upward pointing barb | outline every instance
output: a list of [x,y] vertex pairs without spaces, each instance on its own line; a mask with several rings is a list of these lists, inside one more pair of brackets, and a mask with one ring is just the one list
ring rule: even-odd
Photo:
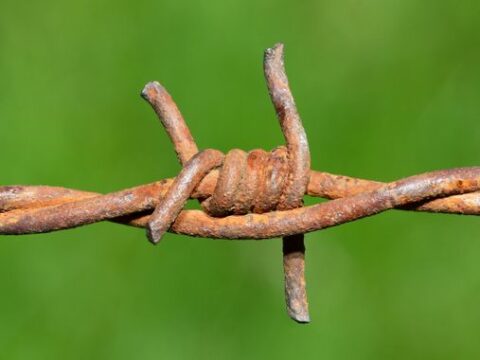
[[290,170],[284,196],[278,207],[280,209],[288,209],[302,206],[302,200],[306,190],[309,178],[310,164],[310,155],[307,137],[292,94],[289,85],[284,66],[284,44],[277,44],[273,48],[265,50],[264,65],[264,69],[267,85],[271,99],[276,111],[278,118],[286,143],[288,154]]
[[182,165],[183,165],[198,152],[198,148],[188,127],[181,113],[170,95],[164,87],[157,82],[149,82],[144,88],[141,95],[152,107],[158,116],[167,132],[174,146],[178,158]]

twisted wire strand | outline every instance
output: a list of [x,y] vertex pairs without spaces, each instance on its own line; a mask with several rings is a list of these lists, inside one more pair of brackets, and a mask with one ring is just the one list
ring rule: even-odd
[[[304,234],[376,214],[392,208],[407,210],[475,215],[480,215],[480,167],[461,168],[431,172],[388,183],[365,180],[310,170],[310,155],[307,138],[291,93],[284,67],[282,43],[265,51],[264,68],[267,86],[287,144],[269,152],[259,149],[247,152],[235,148],[226,154],[210,149],[199,151],[191,133],[175,103],[164,87],[155,81],[146,85],[142,94],[157,114],[171,139],[183,169],[177,177],[104,195],[59,187],[41,186],[0,186],[0,235],[15,235],[50,232],[107,220],[147,229],[147,237],[154,244],[159,242],[166,231],[193,236],[221,239],[265,239],[283,236],[283,261],[287,312],[296,322],[305,323],[310,321],[305,281],[305,257]],[[304,194],[333,200],[303,208]],[[188,198],[198,199],[203,210],[182,210]]]
[[[222,218],[213,217],[200,210],[182,210],[168,231],[173,233],[215,239],[244,240],[261,240],[314,231],[338,225],[394,208],[404,210],[465,215],[480,215],[480,167],[469,167],[430,172],[389,183],[383,183],[312,171],[307,195],[334,200],[327,202],[286,211],[274,211],[264,214],[233,215]],[[167,179],[104,195],[96,193],[58,187],[44,186],[0,186],[0,235],[17,235],[43,233],[73,228],[107,220],[136,227],[146,227],[151,214],[173,183],[173,179]],[[207,196],[215,186],[215,177],[210,177],[211,172],[201,183],[194,194]],[[382,202],[383,207],[366,209],[355,211],[370,196],[376,196],[376,202]],[[383,199],[390,193],[394,200],[387,203],[379,198],[377,194],[383,194]],[[350,211],[338,217],[340,210],[349,207]]]

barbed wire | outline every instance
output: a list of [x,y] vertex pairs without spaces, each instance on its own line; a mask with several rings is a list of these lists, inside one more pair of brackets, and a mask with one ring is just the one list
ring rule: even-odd
[[[392,208],[407,210],[473,215],[480,215],[480,167],[459,168],[426,173],[387,183],[372,181],[310,170],[310,155],[307,138],[290,89],[284,67],[282,43],[265,51],[264,70],[268,89],[279,120],[286,144],[268,152],[258,149],[247,152],[234,148],[225,155],[215,149],[199,150],[178,108],[166,89],[157,82],[147,83],[141,96],[148,101],[160,119],[170,138],[183,168],[177,177],[104,195],[59,187],[43,186],[0,186],[0,235],[13,235],[43,233],[71,228],[106,220],[147,229],[147,237],[154,244],[159,243],[165,231],[192,236],[219,239],[265,239],[283,236],[283,259],[286,303],[289,316],[297,322],[306,323],[310,321],[305,281],[305,257],[304,234],[376,214]],[[303,208],[304,194],[332,200]],[[182,210],[189,198],[198,199],[203,210]]]

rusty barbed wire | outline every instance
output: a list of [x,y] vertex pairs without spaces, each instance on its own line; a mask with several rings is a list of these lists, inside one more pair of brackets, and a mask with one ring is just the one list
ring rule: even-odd
[[[268,89],[279,120],[286,144],[268,152],[258,149],[247,152],[234,148],[225,155],[216,150],[199,150],[178,108],[166,89],[156,82],[147,84],[141,94],[157,114],[170,137],[183,168],[177,177],[104,195],[59,187],[41,186],[0,186],[0,235],[16,235],[51,232],[107,220],[132,226],[147,228],[147,238],[156,245],[166,231],[192,236],[219,239],[265,239],[283,236],[283,259],[286,303],[289,316],[297,322],[306,323],[310,321],[305,283],[305,257],[304,234],[376,214],[392,208],[408,210],[469,215],[480,215],[480,167],[461,168],[431,172],[388,183],[372,181],[310,170],[310,155],[307,138],[288,84],[283,61],[283,44],[278,44],[265,52],[264,69]],[[303,208],[304,194],[332,200]],[[199,200],[203,210],[182,210],[189,197]]]

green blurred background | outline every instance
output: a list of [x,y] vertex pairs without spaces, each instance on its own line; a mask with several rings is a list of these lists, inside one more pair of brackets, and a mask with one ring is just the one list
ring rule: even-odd
[[[434,169],[479,165],[480,137],[480,5],[479,1],[379,0],[304,1],[234,0],[188,2],[140,0],[30,1],[0,0],[0,126],[1,184],[46,184],[106,192],[174,176],[180,170],[171,145],[149,106],[138,96],[145,82],[158,79],[172,92],[201,148],[273,148],[283,140],[267,94],[262,73],[262,51],[280,40],[286,44],[286,68],[310,141],[313,169],[387,181]],[[152,247],[141,230],[105,223],[57,233],[20,237],[0,237],[0,359],[476,359],[480,357],[480,223],[478,218],[393,211],[307,236],[307,278],[313,323],[302,327],[289,320],[284,309],[280,241],[215,241],[168,235],[160,246]]]

